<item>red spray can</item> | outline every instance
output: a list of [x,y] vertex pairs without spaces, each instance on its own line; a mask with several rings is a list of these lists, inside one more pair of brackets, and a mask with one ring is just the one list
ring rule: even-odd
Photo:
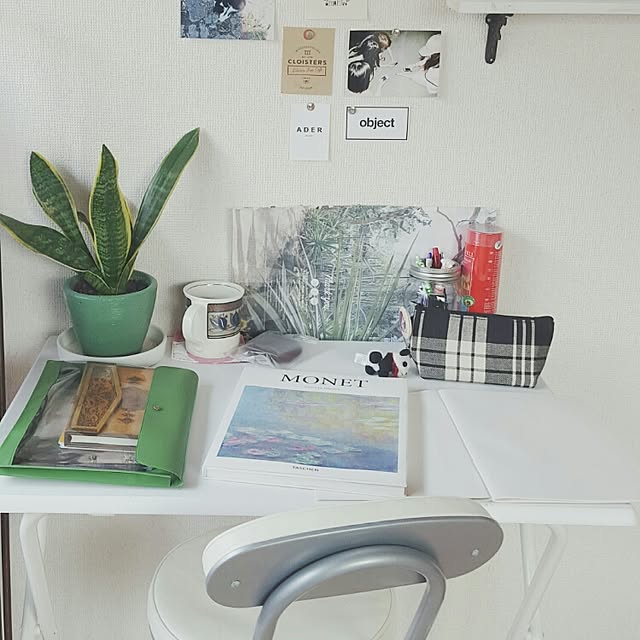
[[502,230],[494,224],[483,224],[471,223],[465,229],[463,235],[465,246],[462,267],[461,289],[464,303],[469,311],[474,312],[491,314],[496,313],[502,256]]

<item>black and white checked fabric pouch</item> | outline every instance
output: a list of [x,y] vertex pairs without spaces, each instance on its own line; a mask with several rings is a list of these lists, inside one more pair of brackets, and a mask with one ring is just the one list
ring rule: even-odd
[[534,387],[544,367],[554,333],[554,321],[552,317],[524,317],[458,312],[432,306],[428,307],[417,305],[412,323],[411,352],[421,377],[431,379],[527,387]]

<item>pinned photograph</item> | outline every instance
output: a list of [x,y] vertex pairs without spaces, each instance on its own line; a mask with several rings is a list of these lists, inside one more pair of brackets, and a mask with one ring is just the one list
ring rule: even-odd
[[274,0],[181,0],[181,36],[185,38],[208,39],[258,40],[274,40],[273,29],[275,13]]
[[438,95],[441,45],[441,31],[427,31],[369,30],[369,31],[350,31],[347,70],[347,88],[349,94],[379,97],[391,96],[408,97],[434,97]]

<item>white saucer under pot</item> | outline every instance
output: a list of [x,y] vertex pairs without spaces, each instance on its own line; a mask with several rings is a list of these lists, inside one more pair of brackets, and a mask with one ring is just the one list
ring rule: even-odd
[[124,356],[102,357],[93,357],[84,355],[78,341],[73,328],[69,328],[57,337],[57,348],[59,360],[68,361],[85,361],[89,360],[93,362],[115,363],[129,366],[148,367],[155,365],[164,357],[167,338],[159,327],[151,325],[144,342],[142,351],[136,354]]

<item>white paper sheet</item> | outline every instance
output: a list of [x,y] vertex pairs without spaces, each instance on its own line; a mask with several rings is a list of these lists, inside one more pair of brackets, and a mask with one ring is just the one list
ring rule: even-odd
[[625,446],[571,403],[557,398],[549,392],[508,391],[491,393],[472,390],[441,390],[440,394],[493,499],[556,503],[625,503],[640,500],[640,463],[626,450]]
[[409,422],[407,452],[408,480],[407,495],[444,496],[458,496],[481,499],[489,498],[489,494],[470,456],[437,391],[424,391],[409,394]]

